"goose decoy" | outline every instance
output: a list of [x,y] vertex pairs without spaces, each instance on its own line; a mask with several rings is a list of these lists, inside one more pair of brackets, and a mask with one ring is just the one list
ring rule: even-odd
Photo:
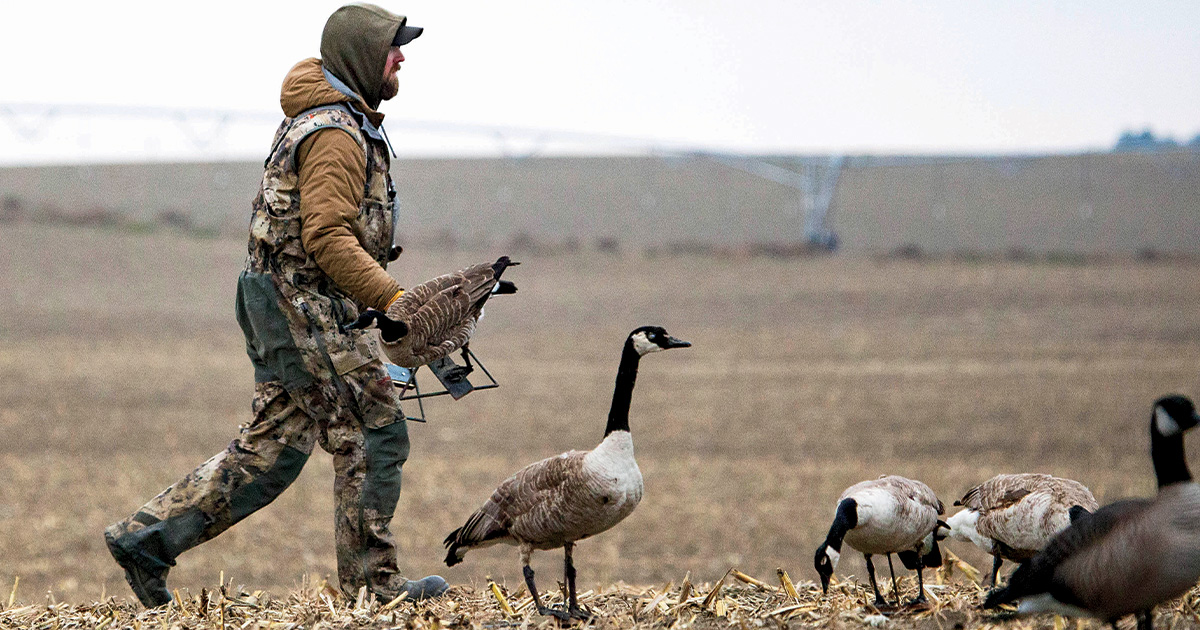
[[1046,547],[1012,574],[1006,587],[992,592],[985,600],[985,609],[1017,601],[1019,615],[1044,612],[1100,618],[1116,627],[1116,621],[1125,615],[1136,614],[1139,628],[1151,629],[1153,606],[1184,594],[1200,580],[1200,490],[1187,467],[1183,433],[1200,423],[1192,400],[1172,394],[1155,402],[1150,425],[1151,456],[1159,490],[1153,499],[1132,499],[1115,502],[1079,519],[1052,539]]
[[[662,327],[646,326],[632,331],[624,343],[604,437],[598,446],[590,451],[571,451],[531,464],[502,482],[485,504],[469,517],[464,525],[450,533],[443,542],[448,550],[444,561],[449,567],[461,562],[467,551],[500,543],[518,546],[526,584],[540,614],[553,616],[562,620],[589,618],[591,614],[578,606],[572,553],[575,542],[609,529],[628,516],[640,502],[643,494],[642,475],[635,459],[628,417],[639,361],[645,354],[692,345],[669,335]],[[569,604],[565,611],[548,608],[541,603],[530,562],[532,551],[560,548],[565,548],[564,574],[568,589]]]
[[373,324],[379,329],[384,353],[394,364],[407,368],[416,368],[447,356],[459,349],[466,365],[453,367],[446,375],[452,380],[460,380],[474,370],[468,354],[468,344],[489,297],[494,294],[511,294],[517,291],[515,284],[500,278],[506,268],[520,264],[510,260],[508,256],[501,256],[496,262],[475,265],[456,272],[440,276],[405,291],[388,309],[386,314],[374,309],[367,309],[352,323],[347,325],[347,329],[368,328]]
[[1096,510],[1098,505],[1090,490],[1079,482],[1043,474],[1000,474],[970,489],[955,505],[965,508],[946,520],[950,528],[948,537],[977,545],[994,557],[990,585],[997,585],[998,573],[1005,559],[1018,563],[1027,561],[1045,546],[1053,536],[1064,529],[1075,519]]
[[872,588],[875,595],[874,605],[878,610],[887,606],[876,581],[872,555],[886,554],[893,581],[893,589],[900,606],[891,554],[897,553],[905,567],[918,572],[919,594],[910,604],[924,603],[923,568],[941,566],[938,529],[947,526],[937,518],[944,513],[944,506],[925,483],[897,476],[884,476],[877,479],[858,483],[845,490],[839,499],[833,523],[824,542],[817,548],[814,563],[821,580],[823,592],[827,593],[829,581],[840,559],[843,541],[864,554]]

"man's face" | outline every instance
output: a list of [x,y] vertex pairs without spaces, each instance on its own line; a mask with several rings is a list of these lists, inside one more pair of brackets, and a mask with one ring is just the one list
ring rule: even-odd
[[396,46],[391,46],[385,64],[383,79],[383,84],[381,96],[382,100],[389,100],[397,95],[399,87],[397,73],[400,69],[400,65],[405,59],[400,47]]

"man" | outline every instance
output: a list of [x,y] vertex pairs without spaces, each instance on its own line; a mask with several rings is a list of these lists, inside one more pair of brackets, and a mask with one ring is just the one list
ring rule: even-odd
[[341,7],[330,16],[322,34],[320,59],[307,59],[294,66],[284,80],[280,101],[286,117],[276,134],[252,215],[247,262],[238,282],[236,312],[255,371],[253,419],[225,449],[124,520],[105,529],[106,542],[138,598],[149,608],[172,601],[164,580],[180,553],[212,538],[276,498],[296,478],[316,443],[334,456],[336,505],[335,530],[339,579],[342,591],[353,597],[364,586],[384,602],[406,593],[410,600],[440,595],[448,586],[438,575],[411,582],[400,576],[390,524],[399,497],[401,469],[409,450],[406,426],[392,382],[361,331],[344,329],[367,306],[384,311],[403,291],[384,269],[394,257],[395,194],[388,171],[389,157],[378,104],[396,95],[402,47],[423,31],[406,25],[406,18],[366,3]]

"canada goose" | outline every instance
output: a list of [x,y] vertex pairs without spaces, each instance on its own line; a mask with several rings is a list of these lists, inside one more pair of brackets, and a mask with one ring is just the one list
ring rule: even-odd
[[492,294],[516,293],[516,285],[499,278],[507,267],[520,264],[502,255],[496,262],[478,264],[456,272],[440,276],[407,290],[394,301],[385,314],[373,309],[366,309],[347,329],[368,328],[373,321],[379,329],[384,352],[393,363],[406,368],[416,368],[446,356],[460,348],[466,366],[457,366],[448,372],[451,380],[459,380],[474,370],[468,354],[468,343],[478,321],[482,317],[484,304]]
[[991,593],[983,605],[988,608],[1019,600],[1018,614],[1049,612],[1077,616],[1092,616],[1114,624],[1127,614],[1137,614],[1139,628],[1152,628],[1152,608],[1157,604],[1182,595],[1200,580],[1200,488],[1194,483],[1186,462],[1183,433],[1200,423],[1193,403],[1185,397],[1172,395],[1156,400],[1150,424],[1151,454],[1158,485],[1157,495],[1152,499],[1123,500],[1103,507],[1090,516],[1083,516],[1050,541],[1046,547],[1012,574],[1006,587]]
[[[642,475],[635,460],[628,416],[640,358],[649,353],[675,348],[690,347],[690,343],[671,337],[662,327],[646,326],[632,331],[624,343],[611,406],[603,441],[592,451],[570,451],[527,466],[500,484],[486,503],[466,520],[465,524],[448,535],[444,542],[448,550],[445,561],[449,567],[459,563],[467,551],[500,543],[518,545],[526,583],[540,614],[553,616],[563,620],[588,618],[590,614],[577,605],[572,549],[575,542],[607,530],[629,515],[639,503],[643,493]],[[569,606],[567,611],[555,610],[541,604],[529,560],[533,550],[565,549],[564,575],[569,588]]]
[[924,603],[923,568],[941,566],[938,528],[947,526],[937,518],[944,513],[944,506],[925,483],[897,476],[883,476],[875,480],[864,481],[851,486],[840,496],[833,523],[824,542],[817,548],[814,563],[821,580],[823,591],[827,594],[829,581],[839,561],[843,541],[864,554],[872,588],[875,594],[874,607],[881,608],[887,606],[876,583],[872,554],[886,554],[893,580],[893,590],[900,605],[891,558],[891,553],[897,553],[906,568],[917,571],[919,580],[919,594],[912,604]]
[[1045,474],[1003,474],[996,476],[969,490],[955,505],[965,507],[946,521],[950,528],[949,537],[966,542],[972,542],[994,557],[990,584],[997,585],[997,576],[1004,560],[1026,562],[1047,544],[1052,537],[1081,515],[1096,511],[1098,504],[1089,489],[1078,482]]

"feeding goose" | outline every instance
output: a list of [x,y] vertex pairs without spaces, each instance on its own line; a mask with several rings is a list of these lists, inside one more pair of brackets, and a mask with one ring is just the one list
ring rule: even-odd
[[1183,396],[1166,396],[1155,403],[1150,425],[1151,455],[1159,488],[1155,498],[1125,500],[1104,506],[1091,515],[1078,519],[1011,575],[1007,586],[990,594],[983,605],[990,608],[1019,600],[1018,614],[1048,612],[1077,616],[1092,616],[1113,624],[1124,615],[1136,614],[1139,628],[1152,628],[1152,607],[1184,594],[1200,580],[1200,490],[1187,467],[1183,433],[1200,423],[1193,403]]
[[1090,490],[1079,482],[1043,474],[1001,474],[973,487],[953,505],[965,507],[946,521],[950,528],[948,536],[954,539],[973,543],[994,557],[990,584],[997,585],[998,573],[1005,559],[1016,562],[1025,562],[1043,548],[1053,536],[1064,529],[1079,516],[1095,511],[1098,505]]
[[816,550],[814,564],[821,579],[823,591],[827,594],[829,581],[840,559],[843,541],[863,553],[875,597],[874,606],[881,609],[887,605],[877,585],[872,556],[886,553],[893,581],[893,589],[899,606],[900,601],[890,554],[897,553],[905,567],[918,572],[919,594],[910,604],[924,603],[923,568],[941,566],[937,529],[946,525],[937,519],[945,509],[931,488],[924,483],[898,476],[883,476],[878,479],[858,483],[845,490],[839,498],[834,520],[826,539]]
[[494,294],[511,294],[517,291],[515,284],[499,279],[506,268],[520,264],[502,255],[496,262],[478,264],[456,272],[440,276],[405,291],[388,309],[386,314],[373,309],[366,310],[348,328],[367,328],[373,323],[379,328],[384,352],[393,363],[406,368],[415,368],[447,356],[459,349],[466,366],[455,366],[448,374],[452,380],[460,380],[473,370],[468,353],[468,344],[488,298]]
[[[635,459],[628,415],[640,358],[649,353],[692,345],[671,336],[662,327],[646,326],[632,331],[625,341],[618,369],[614,393],[603,440],[591,451],[572,451],[529,465],[504,481],[481,508],[469,517],[464,525],[449,534],[443,542],[448,550],[445,561],[449,567],[461,562],[467,551],[500,543],[518,546],[526,583],[540,614],[553,616],[563,620],[588,618],[590,614],[578,606],[572,553],[574,542],[608,530],[629,515],[642,498],[644,482]],[[566,612],[542,606],[529,560],[533,551],[554,549],[563,546],[565,553],[564,575],[568,586],[569,604]]]

